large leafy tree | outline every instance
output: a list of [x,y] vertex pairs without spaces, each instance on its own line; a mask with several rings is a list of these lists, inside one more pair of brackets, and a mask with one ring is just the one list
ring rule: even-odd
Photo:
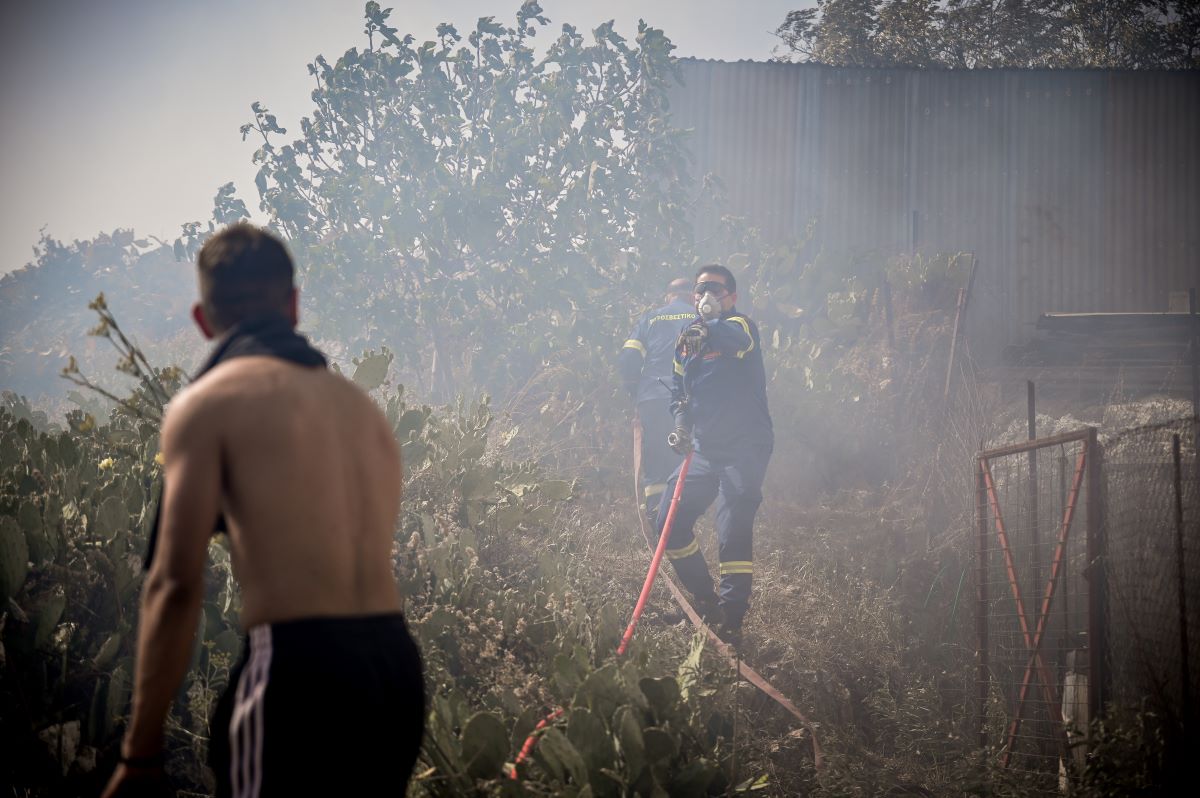
[[389,9],[366,4],[366,47],[351,49],[333,63],[320,56],[310,66],[315,108],[290,144],[273,116],[258,103],[242,135],[259,137],[257,185],[262,208],[300,256],[315,330],[352,348],[387,342],[435,396],[449,397],[471,385],[495,389],[525,380],[555,350],[581,342],[611,347],[613,299],[625,285],[649,286],[686,252],[691,238],[684,215],[685,165],[679,134],[667,123],[666,90],[676,78],[670,43],[661,32],[640,23],[636,43],[625,41],[608,22],[586,35],[567,25],[542,55],[531,41],[549,22],[536,2],[526,0],[510,26],[485,16],[465,35],[449,23],[438,26],[435,39],[419,43],[388,25]]
[[1200,65],[1200,4],[1193,0],[943,0],[819,0],[815,8],[791,11],[777,30],[782,43],[776,55],[782,60],[809,61],[842,66],[982,68],[992,67],[1123,68],[1195,68]]

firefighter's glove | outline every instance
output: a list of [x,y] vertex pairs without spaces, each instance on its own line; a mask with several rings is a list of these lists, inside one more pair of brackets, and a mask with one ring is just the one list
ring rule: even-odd
[[667,437],[667,443],[670,448],[678,454],[682,455],[686,455],[691,452],[693,447],[691,435],[689,430],[681,426],[677,426]]
[[703,353],[708,335],[708,328],[703,322],[697,321],[685,328],[679,338],[678,346],[684,357],[688,357]]

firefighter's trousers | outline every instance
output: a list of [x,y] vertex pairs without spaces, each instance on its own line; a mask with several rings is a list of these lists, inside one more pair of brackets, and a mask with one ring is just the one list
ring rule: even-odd
[[[701,601],[711,600],[713,595],[712,578],[694,535],[695,524],[713,502],[717,500],[716,525],[720,566],[720,585],[717,597],[727,619],[738,626],[748,609],[753,570],[753,522],[762,498],[761,488],[771,453],[770,446],[746,449],[728,458],[710,459],[698,452],[693,456],[672,525],[666,553],[683,585]],[[658,511],[657,530],[661,536],[679,474],[678,467],[669,479]]]

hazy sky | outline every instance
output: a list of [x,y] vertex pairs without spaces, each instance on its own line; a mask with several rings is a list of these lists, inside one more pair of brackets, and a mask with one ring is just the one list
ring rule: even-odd
[[[242,142],[237,128],[250,119],[249,103],[260,99],[292,134],[298,120],[311,112],[312,80],[305,67],[318,53],[334,59],[350,47],[362,44],[362,0],[8,0],[0,3],[0,180],[5,193],[0,219],[0,274],[29,262],[41,228],[60,240],[84,239],[121,227],[173,240],[183,222],[209,219],[216,187],[232,179],[252,212],[258,207],[250,160],[254,142]],[[676,55],[729,60],[767,60],[778,41],[772,34],[789,10],[813,3],[793,0],[641,0],[541,0],[550,22],[539,38],[548,44],[564,21],[584,30],[615,18],[618,32],[632,40],[639,17],[664,30],[677,46]],[[487,14],[509,23],[521,0],[443,0],[436,2],[395,2],[390,24],[422,41],[433,38],[435,25],[446,20],[463,29]]]

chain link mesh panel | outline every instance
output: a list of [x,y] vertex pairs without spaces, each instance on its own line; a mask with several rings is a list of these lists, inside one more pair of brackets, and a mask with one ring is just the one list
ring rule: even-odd
[[1086,577],[1089,484],[1087,470],[1095,453],[1088,444],[1089,430],[1075,434],[982,453],[977,461],[977,578],[980,588],[977,622],[980,636],[979,694],[985,738],[1003,765],[1043,780],[1046,791],[1057,789],[1060,762],[1067,754],[1073,724],[1086,724],[1089,598],[1089,583]]
[[[1174,724],[1181,720],[1188,701],[1200,697],[1200,480],[1196,452],[1196,424],[1190,419],[1127,430],[1106,440],[1106,620],[1107,624],[1106,691],[1110,704],[1125,708],[1150,710]],[[1178,436],[1181,460],[1177,471],[1172,446]],[[1185,662],[1189,673],[1185,684]],[[1186,636],[1187,658],[1183,655]],[[1181,570],[1180,547],[1184,556]]]

